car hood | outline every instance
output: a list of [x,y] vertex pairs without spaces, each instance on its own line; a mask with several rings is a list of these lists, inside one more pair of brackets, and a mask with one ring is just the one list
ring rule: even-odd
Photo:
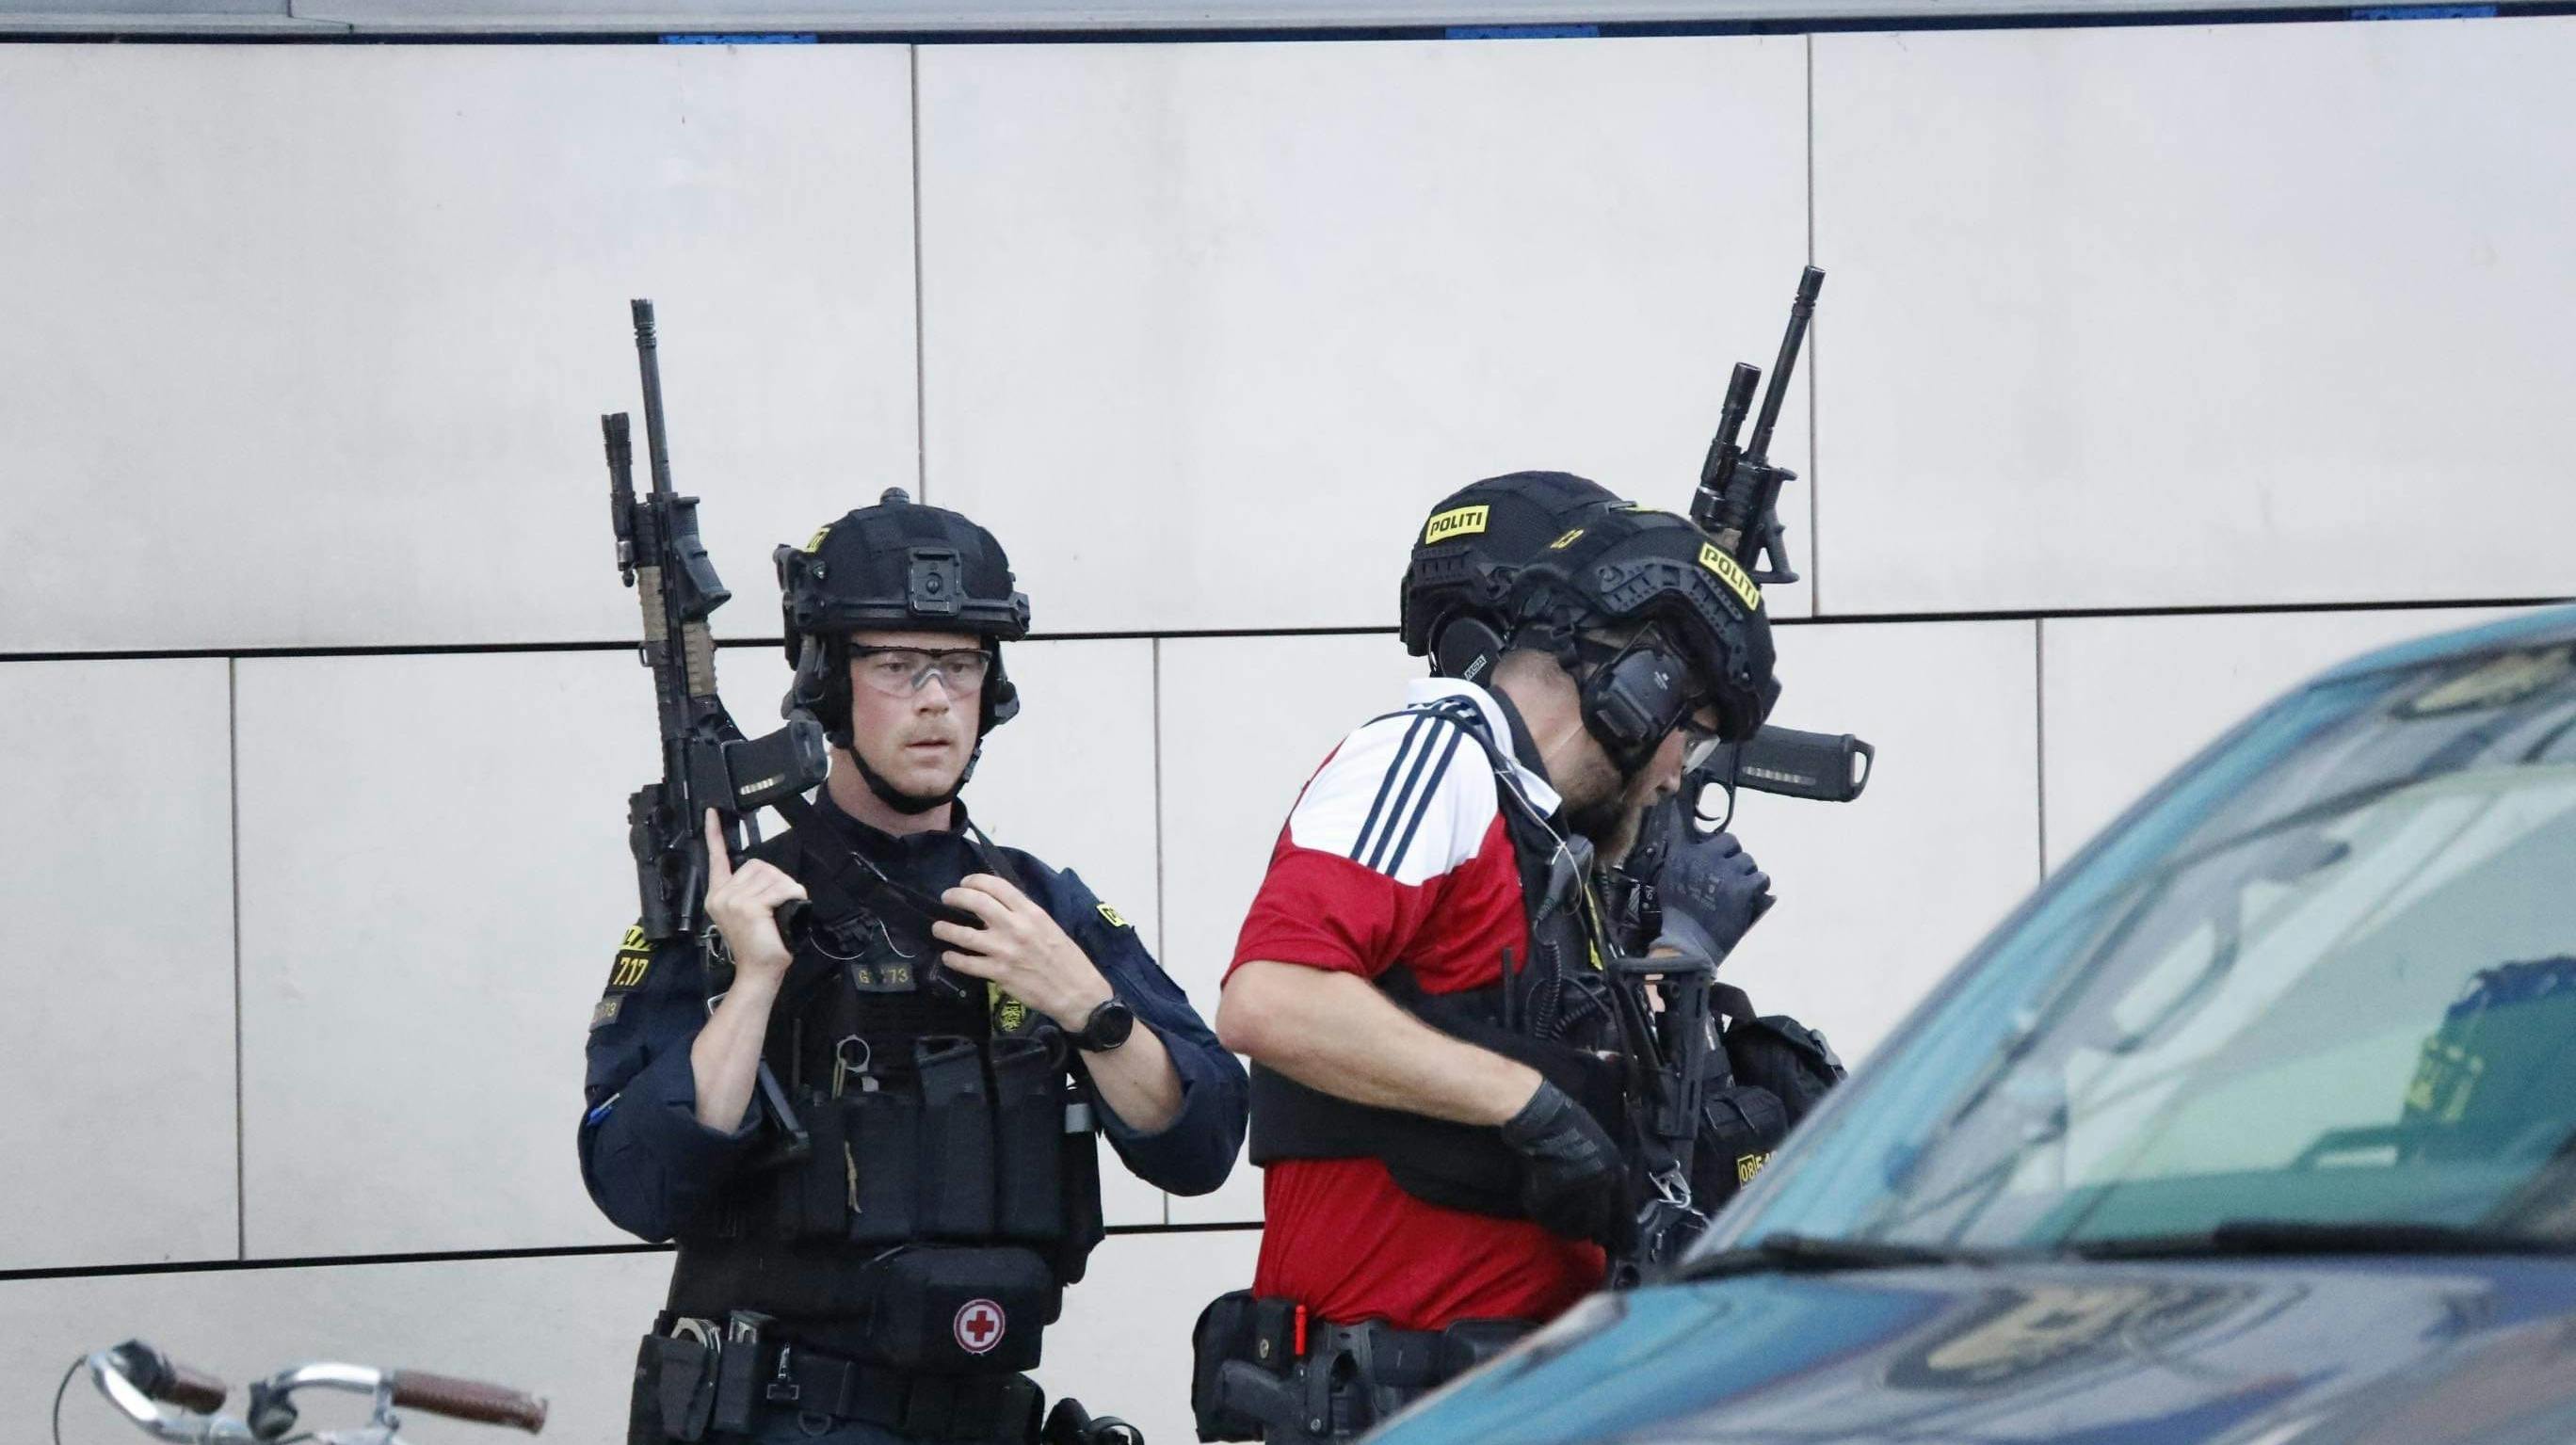
[[1536,1445],[1540,1442],[1722,1442],[1727,1445],[1814,1445],[1818,1442],[2073,1442],[2077,1445],[2298,1444],[2567,1441],[2576,1438],[2576,1264],[2554,1259],[2451,1258],[1996,1266],[1740,1276],[1594,1297],[1513,1352],[1436,1395],[1373,1436],[1374,1445]]

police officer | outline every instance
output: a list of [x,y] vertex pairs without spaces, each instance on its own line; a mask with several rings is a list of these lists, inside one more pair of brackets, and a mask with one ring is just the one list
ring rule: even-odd
[[1592,482],[1562,473],[1521,473],[1477,483],[1443,501],[1426,521],[1404,581],[1403,640],[1442,674],[1411,684],[1405,706],[1367,722],[1337,746],[1295,803],[1242,931],[1216,1019],[1225,1044],[1253,1059],[1252,1159],[1265,1167],[1266,1222],[1253,1290],[1218,1301],[1201,1320],[1195,1401],[1208,1437],[1312,1440],[1353,1434],[1604,1282],[1605,1248],[1625,1245],[1635,1202],[1614,1136],[1622,1117],[1621,1036],[1603,965],[1622,948],[1690,953],[1714,963],[1769,906],[1768,880],[1731,836],[1661,837],[1664,927],[1653,941],[1610,938],[1592,887],[1595,870],[1626,855],[1646,814],[1716,742],[1750,736],[1776,697],[1767,619],[1757,587],[1686,518],[1625,504]]
[[632,931],[591,1025],[580,1161],[594,1201],[633,1234],[679,1244],[666,1310],[641,1349],[633,1441],[1028,1441],[1037,1434],[1039,1337],[1102,1235],[1095,1130],[1136,1175],[1175,1194],[1206,1193],[1224,1180],[1244,1132],[1245,1077],[1121,916],[1074,875],[985,838],[959,798],[987,734],[1018,712],[1000,645],[1026,635],[1029,608],[993,535],[957,513],[910,502],[899,488],[779,554],[795,706],[816,714],[833,746],[829,781],[792,827],[730,864],[712,814],[706,908],[717,993],[688,947],[649,952]]

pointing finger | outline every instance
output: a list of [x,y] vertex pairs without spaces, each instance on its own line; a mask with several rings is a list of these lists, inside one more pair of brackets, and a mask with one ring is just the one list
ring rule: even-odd
[[708,882],[710,890],[726,885],[731,881],[733,874],[727,843],[715,809],[710,808],[705,811],[705,830],[708,846]]

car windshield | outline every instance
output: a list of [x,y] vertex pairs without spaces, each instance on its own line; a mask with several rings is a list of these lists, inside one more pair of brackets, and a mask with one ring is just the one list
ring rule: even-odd
[[2198,1236],[2250,1221],[2321,1225],[2403,1224],[2559,1243],[2576,1241],[2576,643],[2503,647],[2328,679],[2258,714],[2115,828],[1994,937],[1887,1051],[1707,1236],[1703,1256],[1779,1234],[1973,1249],[2057,1251],[2108,1241]]

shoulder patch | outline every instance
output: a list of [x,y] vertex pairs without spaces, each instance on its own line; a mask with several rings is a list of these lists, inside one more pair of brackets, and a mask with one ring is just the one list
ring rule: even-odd
[[1099,914],[1113,928],[1133,928],[1128,920],[1117,910],[1106,902],[1100,902],[1095,905]]
[[[611,974],[606,987],[611,992],[629,990],[641,984],[649,971],[653,954],[639,923],[628,928],[613,957]],[[594,1027],[601,1021],[595,1018]]]
[[614,1023],[620,1014],[625,998],[624,993],[615,993],[601,999],[594,1007],[589,1028],[593,1032]]

